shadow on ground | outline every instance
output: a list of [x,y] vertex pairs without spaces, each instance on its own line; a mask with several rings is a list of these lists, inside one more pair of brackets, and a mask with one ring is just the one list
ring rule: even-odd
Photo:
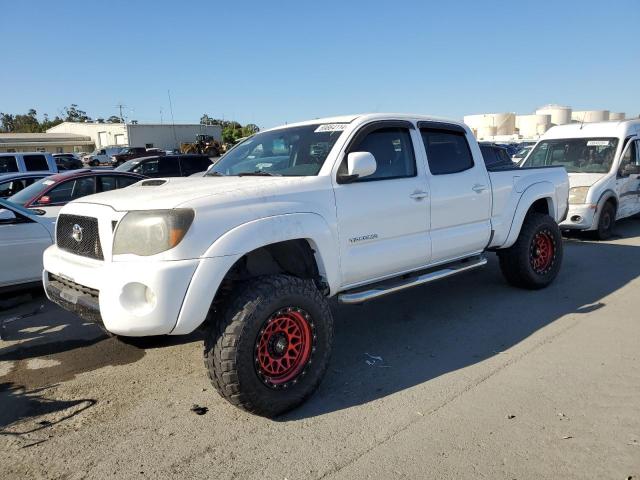
[[555,283],[543,291],[525,291],[508,286],[502,278],[495,256],[491,255],[488,267],[381,299],[361,306],[337,306],[334,310],[336,321],[334,350],[327,375],[318,392],[299,408],[279,419],[285,421],[311,417],[369,402],[485,360],[513,346],[542,328],[567,314],[587,314],[606,307],[606,297],[638,277],[640,273],[640,247],[622,244],[625,238],[640,236],[640,221],[622,221],[616,232],[622,241],[616,244],[590,241],[585,237],[565,240],[565,256],[562,270]]

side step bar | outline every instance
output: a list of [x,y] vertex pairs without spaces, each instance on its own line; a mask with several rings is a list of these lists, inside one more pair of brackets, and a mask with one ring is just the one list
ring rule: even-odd
[[412,287],[428,283],[470,270],[483,266],[487,264],[487,259],[483,256],[474,257],[443,266],[436,269],[402,278],[396,278],[388,280],[342,293],[338,295],[338,302],[345,304],[358,304]]

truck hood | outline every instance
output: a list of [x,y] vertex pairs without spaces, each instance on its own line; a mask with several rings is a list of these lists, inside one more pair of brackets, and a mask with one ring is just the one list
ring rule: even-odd
[[146,179],[126,188],[97,194],[84,197],[71,203],[89,203],[109,206],[117,211],[169,209],[178,207],[208,196],[213,201],[215,197],[226,198],[230,195],[235,195],[241,192],[243,197],[258,197],[275,194],[279,192],[297,190],[296,186],[301,187],[306,183],[304,177],[236,177],[211,177],[198,177],[150,179]]
[[590,187],[605,176],[607,174],[597,173],[569,173],[569,182],[571,188],[576,187]]

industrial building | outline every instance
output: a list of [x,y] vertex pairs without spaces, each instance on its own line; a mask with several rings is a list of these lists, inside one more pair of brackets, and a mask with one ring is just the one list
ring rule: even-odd
[[109,146],[122,145],[136,147],[156,148],[168,150],[179,148],[181,143],[193,142],[198,134],[205,134],[213,136],[216,140],[221,141],[222,135],[222,128],[218,125],[184,124],[153,124],[131,123],[110,123],[88,122],[83,123],[71,122],[64,122],[47,130],[47,134],[71,134],[89,137],[97,149]]
[[539,108],[532,114],[521,115],[509,112],[505,113],[496,113],[469,115],[464,116],[464,121],[472,130],[478,140],[493,141],[516,141],[533,140],[538,138],[553,126],[566,124],[574,122],[595,122],[611,120],[624,120],[626,116],[624,112],[611,112],[607,110],[573,111],[571,107],[554,104],[550,104]]
[[90,152],[95,148],[94,141],[88,136],[66,133],[0,133],[0,153],[11,152],[31,152],[36,151],[54,153],[65,153]]

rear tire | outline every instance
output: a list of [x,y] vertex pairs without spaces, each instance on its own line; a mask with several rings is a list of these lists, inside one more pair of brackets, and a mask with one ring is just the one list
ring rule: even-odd
[[508,283],[516,287],[535,290],[545,288],[554,280],[558,273],[562,262],[563,250],[562,238],[557,224],[549,215],[533,212],[526,217],[517,240],[514,245],[506,249],[497,251],[501,270]]
[[615,215],[616,213],[615,208],[611,202],[605,203],[599,216],[598,225],[596,231],[594,232],[595,236],[598,240],[605,240],[609,239],[612,235],[615,222]]
[[221,396],[237,407],[254,414],[271,417],[287,412],[304,402],[317,388],[326,370],[331,352],[333,336],[333,318],[326,299],[318,290],[312,281],[286,275],[272,275],[254,279],[245,284],[236,297],[227,303],[227,307],[220,317],[212,321],[204,345],[204,362],[213,385]]

